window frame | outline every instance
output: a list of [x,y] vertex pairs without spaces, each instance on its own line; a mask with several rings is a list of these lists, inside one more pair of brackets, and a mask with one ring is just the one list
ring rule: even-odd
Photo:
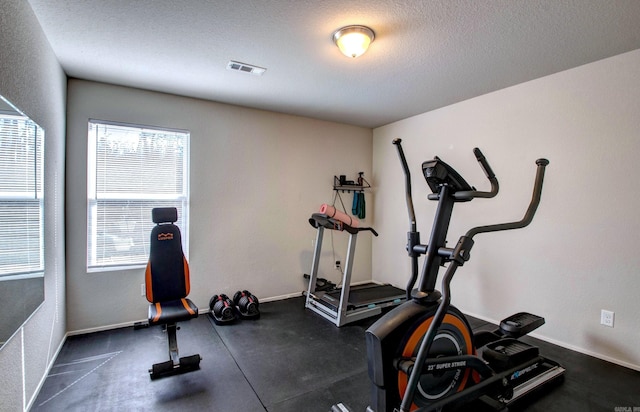
[[[34,265],[28,257],[25,261],[4,265],[0,268],[0,280],[4,281],[43,277],[45,269],[44,216],[45,210],[44,198],[45,182],[44,164],[45,146],[45,136],[44,129],[17,109],[6,100],[0,96],[0,99],[14,110],[0,110],[0,115],[9,121],[23,122],[22,127],[25,131],[29,128],[33,128],[33,132],[26,132],[22,137],[27,139],[23,148],[28,152],[32,151],[33,156],[31,162],[28,155],[23,159],[28,161],[24,163],[16,162],[14,167],[26,166],[25,170],[33,168],[33,172],[25,173],[26,182],[33,181],[29,183],[22,183],[26,185],[23,191],[12,190],[4,191],[0,190],[0,203],[4,203],[8,206],[13,203],[17,204],[21,202],[37,204],[37,231],[38,235],[37,250],[26,247],[23,252],[29,256],[33,253],[39,255]],[[29,212],[30,207],[25,204],[25,215],[35,215]],[[23,229],[26,233],[30,231],[27,223]],[[15,234],[19,234],[18,228],[12,228]],[[11,163],[7,163],[6,167],[12,167]],[[32,184],[33,188],[26,188]]]
[[[179,221],[175,223],[181,227],[184,254],[188,257],[188,245],[190,194],[190,145],[191,135],[189,130],[101,120],[89,118],[87,125],[87,232],[86,265],[87,273],[106,272],[145,268],[148,257],[149,232],[153,226],[150,208],[167,206],[167,202],[177,202],[181,203],[178,214]],[[182,135],[182,194],[136,193],[132,193],[112,191],[107,194],[98,194],[99,171],[98,166],[98,129],[92,133],[92,125],[137,130],[141,133],[154,132]],[[144,256],[144,261],[130,260],[111,264],[99,263],[95,251],[98,247],[96,240],[98,236],[98,224],[92,225],[92,216],[96,216],[99,201],[110,202],[150,202],[155,204],[150,207],[148,215],[143,218],[142,225],[139,233],[142,237],[142,246],[146,252]],[[148,224],[148,231],[142,228]],[[94,251],[92,256],[92,247]]]

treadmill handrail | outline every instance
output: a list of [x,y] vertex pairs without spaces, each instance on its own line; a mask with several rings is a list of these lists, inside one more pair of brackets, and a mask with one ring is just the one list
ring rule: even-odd
[[332,218],[325,214],[319,213],[313,213],[309,219],[309,223],[315,228],[321,226],[327,229],[343,231],[344,230],[352,234],[357,233],[361,231],[369,231],[373,233],[376,237],[379,236],[378,232],[371,227],[354,227],[336,219]]

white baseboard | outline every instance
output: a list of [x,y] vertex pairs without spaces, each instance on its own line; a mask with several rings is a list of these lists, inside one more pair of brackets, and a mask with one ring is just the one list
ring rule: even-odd
[[[531,333],[529,336],[569,350],[590,356],[621,366],[638,371],[640,371],[640,365],[635,364],[618,359],[583,348],[564,342],[550,338],[546,336],[536,333]],[[490,323],[497,325],[500,322],[474,313],[464,312],[465,314]]]
[[302,292],[297,292],[293,293],[282,295],[265,298],[261,298],[258,300],[262,303],[270,302],[275,301],[298,297],[302,296]]
[[529,335],[535,338],[564,348],[590,356],[634,370],[640,371],[640,365],[636,365],[631,363],[605,355],[583,348],[563,342],[538,334],[533,333]]
[[[76,330],[67,332],[65,336],[72,336],[104,331],[134,326],[137,324],[144,324],[148,322],[148,319],[141,319],[132,321],[95,327]],[[301,296],[302,292],[294,293],[259,299],[261,303],[281,300]],[[204,315],[210,312],[209,308],[203,309],[199,308],[198,315]]]
[[67,336],[71,336],[80,335],[91,333],[104,331],[116,329],[133,326],[138,323],[145,323],[149,321],[147,319],[143,319],[143,320],[127,322],[90,328],[83,329],[72,331],[67,332]]

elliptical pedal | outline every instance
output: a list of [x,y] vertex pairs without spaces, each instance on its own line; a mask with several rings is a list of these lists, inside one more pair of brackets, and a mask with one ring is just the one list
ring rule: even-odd
[[533,359],[539,355],[539,348],[511,338],[505,338],[486,345],[482,356],[491,366],[499,370],[505,370]]
[[517,338],[525,335],[545,324],[545,318],[536,315],[524,312],[520,312],[503,319],[500,323],[500,330],[507,336]]

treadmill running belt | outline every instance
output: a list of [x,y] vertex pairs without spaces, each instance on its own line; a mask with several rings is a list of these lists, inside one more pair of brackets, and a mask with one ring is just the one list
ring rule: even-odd
[[[349,305],[359,307],[382,302],[386,302],[397,299],[402,299],[405,295],[405,291],[390,285],[376,285],[372,286],[368,285],[365,287],[352,286],[350,290],[348,301]],[[337,290],[332,292],[328,293],[335,301],[339,302],[341,290]]]

